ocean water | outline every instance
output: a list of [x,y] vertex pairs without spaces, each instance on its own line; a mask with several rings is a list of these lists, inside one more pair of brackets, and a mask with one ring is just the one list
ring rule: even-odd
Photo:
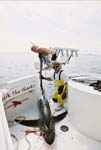
[[[34,73],[35,67],[34,62],[38,61],[38,57],[37,54],[33,55],[33,53],[29,53],[25,54],[21,53],[13,54],[15,53],[11,53],[7,54],[0,54],[0,85],[2,85],[9,81],[13,79],[17,79],[17,78],[32,74]],[[67,69],[68,74],[94,74],[101,75],[101,55],[84,55],[79,54],[79,55],[80,56],[71,58],[70,63],[68,64],[66,69]]]

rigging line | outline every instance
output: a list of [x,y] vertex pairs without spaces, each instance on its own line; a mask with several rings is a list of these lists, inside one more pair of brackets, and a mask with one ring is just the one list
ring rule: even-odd
[[18,150],[19,148],[19,142],[17,138],[14,134],[11,134],[11,135],[15,140],[17,144],[16,148],[13,150]]
[[[29,145],[28,149],[26,150],[30,150],[32,146],[30,141],[28,140],[27,135],[29,134],[25,135],[25,139],[26,141]],[[36,140],[36,146],[35,144],[34,149],[37,149],[37,145],[38,147],[37,143],[40,139],[40,138],[39,134]],[[36,131],[40,131],[38,130],[33,130]],[[40,150],[40,148],[38,149]],[[41,145],[41,147],[42,147],[42,146]]]
[[31,148],[31,144],[27,137],[28,133],[26,136],[25,134],[25,139],[29,146],[27,150],[30,150]]

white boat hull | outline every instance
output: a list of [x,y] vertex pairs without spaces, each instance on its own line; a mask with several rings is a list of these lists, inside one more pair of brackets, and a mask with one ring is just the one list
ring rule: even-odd
[[72,123],[76,128],[86,135],[98,141],[101,141],[101,107],[101,92],[98,91],[93,89],[93,87],[76,82],[72,81],[69,81],[69,92],[68,98],[69,96],[68,106],[69,116]]

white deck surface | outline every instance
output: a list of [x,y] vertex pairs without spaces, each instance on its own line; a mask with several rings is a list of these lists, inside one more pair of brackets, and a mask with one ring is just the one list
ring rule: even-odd
[[[46,143],[43,138],[43,137],[36,135],[33,133],[31,133],[26,136],[25,135],[24,130],[35,130],[35,129],[25,126],[17,124],[11,127],[10,128],[10,132],[17,138],[17,142],[12,136],[13,143],[14,145],[14,149],[19,150],[101,150],[101,142],[96,141],[82,134],[71,125],[68,114],[64,119],[55,125],[56,135],[54,143],[51,146],[46,144]],[[34,110],[29,110],[22,114],[21,115],[33,117]],[[66,132],[61,131],[60,127],[63,125],[67,125],[69,128],[70,129]],[[18,149],[15,148],[17,147]]]

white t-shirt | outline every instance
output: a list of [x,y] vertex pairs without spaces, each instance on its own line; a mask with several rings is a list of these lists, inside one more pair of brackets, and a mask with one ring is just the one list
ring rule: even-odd
[[[61,69],[60,72],[57,73],[55,73],[55,80],[59,80],[59,74],[60,74],[60,80],[64,80],[65,83],[68,82],[68,79],[69,79],[68,75],[67,76],[64,70],[61,72]],[[54,73],[51,75],[52,80],[54,80]],[[61,73],[60,73],[61,72]]]

